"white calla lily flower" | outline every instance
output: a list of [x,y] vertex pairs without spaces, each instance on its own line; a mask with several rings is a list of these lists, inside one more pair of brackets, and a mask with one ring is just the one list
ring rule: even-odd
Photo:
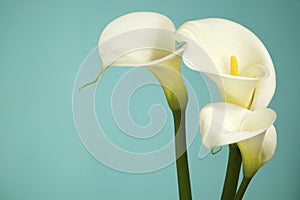
[[[268,52],[263,44],[251,31],[239,24],[228,20],[216,18],[210,18],[208,19],[197,20],[184,23],[178,30],[177,33],[200,45],[210,58],[212,66],[202,66],[193,61],[194,56],[184,55],[190,59],[184,60],[185,64],[192,69],[205,73],[216,82],[224,101],[232,103],[251,109],[266,107],[269,103],[274,93],[276,84],[274,67],[272,61]],[[239,67],[238,66],[234,75],[229,67],[238,62],[231,57],[234,56],[238,59]],[[197,52],[187,50],[185,53],[196,54]],[[215,72],[208,69],[216,67]],[[209,61],[204,63],[208,65]]]
[[96,79],[96,80],[83,86],[83,87],[96,82],[103,72],[110,66],[116,66],[145,67],[153,73],[161,84],[167,99],[168,103],[173,110],[185,109],[187,102],[187,92],[180,73],[180,58],[187,45],[183,44],[176,49],[176,42],[174,38],[175,27],[171,20],[165,16],[157,13],[149,12],[137,12],[124,15],[114,20],[109,24],[106,27],[101,34],[98,45],[98,50],[103,66]]
[[207,148],[211,150],[216,146],[222,146],[228,144],[237,143],[241,151],[242,155],[245,176],[252,177],[258,169],[272,157],[275,151],[277,142],[276,137],[276,131],[273,124],[276,119],[276,113],[272,110],[268,108],[263,108],[252,111],[233,104],[223,102],[221,103],[214,103],[206,105],[200,112],[200,130],[203,143]]
[[235,143],[248,139],[265,132],[269,128],[270,128],[276,119],[276,114],[273,110],[268,108],[260,109],[253,111],[249,110],[233,104],[223,102],[221,103],[212,103],[207,105],[201,110],[200,115],[200,130],[203,142],[203,143],[209,150],[216,146],[223,146],[223,145]]
[[95,81],[100,77],[107,67],[112,66],[132,66],[139,67],[143,66],[150,70],[160,83],[163,89],[169,106],[173,113],[175,138],[175,143],[176,165],[178,180],[178,186],[180,199],[192,199],[190,183],[186,148],[185,111],[188,99],[187,91],[180,73],[180,61],[182,53],[187,48],[185,43],[176,48],[176,43],[174,35],[175,31],[175,25],[165,16],[157,13],[147,12],[139,12],[137,13],[131,13],[120,17],[110,23],[103,31],[99,40],[98,47],[99,54],[101,58],[103,67]]

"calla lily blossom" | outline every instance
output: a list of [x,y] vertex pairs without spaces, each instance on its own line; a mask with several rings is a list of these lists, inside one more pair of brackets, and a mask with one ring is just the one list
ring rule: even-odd
[[[268,151],[268,160],[273,154],[276,147],[276,133],[273,125],[269,130],[266,126],[264,130],[258,130],[256,123],[251,123],[252,127],[247,127],[252,131],[240,132],[242,127],[241,122],[247,109],[256,111],[258,109],[265,108],[269,103],[274,93],[276,84],[274,67],[272,61],[268,52],[261,41],[249,30],[241,25],[231,21],[223,19],[212,18],[187,22],[178,29],[178,32],[200,45],[210,58],[216,69],[217,73],[213,73],[204,69],[200,66],[191,65],[192,61],[186,61],[185,64],[192,69],[202,72],[212,79],[217,85],[224,101],[239,106],[235,108],[235,115],[227,114],[231,112],[231,106],[217,106],[209,105],[204,107],[200,115],[200,127],[202,136],[203,144],[210,149],[217,146],[239,142],[238,144],[243,158],[244,173],[248,175],[253,175],[253,171],[257,171],[260,166],[266,161],[258,154],[253,153],[263,150]],[[235,124],[236,127],[232,129],[228,132],[222,127],[218,130],[213,129],[220,121],[226,124]],[[268,118],[264,118],[264,113],[260,111],[256,117],[267,124]],[[217,115],[221,112],[221,116],[215,118],[226,117],[224,118],[215,120],[211,118],[211,114]],[[256,169],[249,169],[251,165],[256,165]],[[266,137],[257,135],[265,133]],[[273,136],[268,137],[269,133]]]
[[165,16],[157,13],[147,12],[137,12],[128,14],[120,17],[111,22],[103,31],[99,39],[98,48],[99,54],[102,61],[102,68],[95,81],[86,84],[82,88],[95,83],[106,69],[111,66],[115,66],[120,67],[124,66],[139,67],[146,67],[158,80],[162,87],[169,106],[172,111],[174,120],[175,142],[176,164],[178,180],[178,186],[180,199],[184,199],[191,200],[192,198],[190,183],[186,148],[185,123],[185,111],[188,99],[186,88],[180,73],[180,62],[181,56],[186,47],[184,43],[176,47],[176,42],[174,37],[175,27],[171,20]]
[[[228,20],[216,18],[210,18],[208,19],[197,20],[184,23],[177,31],[177,33],[185,36],[196,43],[203,48],[212,62],[211,66],[193,65],[193,60],[188,60],[184,59],[185,64],[192,69],[202,72],[216,82],[224,101],[238,105],[252,110],[258,108],[267,107],[274,93],[276,84],[274,67],[270,56],[267,50],[263,44],[251,31],[239,24]],[[231,74],[231,69],[230,65],[238,65],[234,74]],[[190,59],[194,58],[185,54],[184,57],[189,57]],[[208,69],[215,68],[215,73]],[[186,53],[192,52],[187,49]]]
[[184,44],[176,48],[176,43],[174,37],[175,27],[171,20],[165,16],[157,13],[149,12],[137,12],[133,13],[127,14],[116,19],[106,26],[100,37],[98,45],[98,50],[102,63],[102,68],[97,77],[96,80],[83,86],[82,88],[90,84],[95,83],[105,70],[111,66],[124,67],[128,66],[133,67],[145,67],[153,73],[161,84],[163,88],[168,101],[169,105],[175,109],[185,109],[187,102],[187,92],[180,74],[180,59],[183,52],[186,47]]
[[211,149],[216,146],[222,146],[228,144],[237,143],[241,151],[243,161],[244,175],[251,178],[263,164],[264,165],[274,154],[276,146],[276,131],[273,124],[276,119],[276,112],[268,108],[263,108],[252,111],[233,104],[223,102],[221,103],[215,103],[209,104],[202,109],[200,113],[200,130],[203,143],[207,148]]

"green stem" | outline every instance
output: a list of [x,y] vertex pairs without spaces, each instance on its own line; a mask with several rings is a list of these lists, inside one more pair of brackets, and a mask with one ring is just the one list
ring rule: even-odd
[[185,123],[185,110],[173,110],[174,125],[175,131],[175,145],[176,159],[177,157],[176,164],[177,174],[178,180],[178,184],[179,194],[180,200],[192,200],[192,197],[190,181],[188,163],[188,159],[186,145]]
[[239,177],[241,165],[241,162],[242,160],[240,151],[237,145],[235,144],[230,144],[229,147],[229,155],[227,169],[226,176],[224,184],[223,189],[221,200],[233,200],[235,196],[237,188]]
[[234,200],[242,200],[243,197],[252,178],[251,176],[251,178],[244,176],[241,184],[235,197]]

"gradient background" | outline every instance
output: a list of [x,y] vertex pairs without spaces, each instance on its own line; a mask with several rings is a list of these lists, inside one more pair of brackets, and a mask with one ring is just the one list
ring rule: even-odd
[[[275,124],[278,132],[278,147],[274,158],[259,171],[246,194],[245,199],[300,199],[299,180],[300,176],[299,163],[298,142],[300,135],[297,128],[299,107],[299,87],[297,77],[299,72],[300,21],[300,0],[279,1],[269,0],[264,1],[212,0],[208,1],[192,0],[186,1],[134,0],[68,1],[7,1],[0,0],[0,87],[1,91],[0,106],[0,199],[7,200],[59,200],[78,199],[97,200],[134,199],[154,200],[177,199],[177,190],[174,164],[154,173],[138,175],[119,172],[102,165],[89,154],[79,140],[72,118],[72,91],[73,83],[80,65],[89,52],[96,46],[101,31],[114,18],[133,11],[157,11],[171,18],[177,27],[185,21],[208,17],[222,17],[236,21],[246,26],[259,36],[269,50],[277,71],[277,90],[270,107],[277,111],[278,118]],[[221,193],[227,157],[227,148],[216,156],[211,156],[204,160],[199,160],[197,155],[201,144],[199,133],[189,151],[190,166],[194,199],[218,199]],[[184,67],[183,72],[198,91],[200,108],[210,101],[203,80]],[[109,92],[109,87],[126,69],[110,70],[107,74],[101,92]],[[156,98],[166,106],[161,89],[154,90],[143,94],[146,99]],[[148,115],[141,112],[132,112],[133,116],[142,121]],[[135,106],[145,110],[142,97]],[[107,123],[112,123],[110,118],[107,118]],[[171,130],[166,130],[166,134],[171,134]],[[117,135],[113,140],[118,141]]]

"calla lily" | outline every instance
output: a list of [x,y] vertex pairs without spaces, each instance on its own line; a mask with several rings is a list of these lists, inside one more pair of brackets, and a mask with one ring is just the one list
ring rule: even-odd
[[96,80],[83,86],[84,87],[91,83],[95,83],[104,71],[110,66],[124,66],[139,67],[143,66],[150,70],[154,74],[161,84],[165,93],[168,102],[171,108],[176,110],[185,109],[187,102],[187,92],[180,74],[180,58],[187,45],[182,45],[176,49],[176,42],[174,38],[175,27],[171,20],[165,16],[157,13],[147,12],[135,12],[120,17],[111,22],[103,31],[100,37],[98,45],[98,49],[102,62],[103,67]]
[[242,153],[244,172],[246,176],[251,177],[255,174],[256,171],[272,157],[276,148],[276,131],[273,124],[276,119],[276,113],[272,110],[267,108],[263,108],[252,111],[233,104],[222,102],[224,103],[214,103],[206,105],[200,112],[200,130],[203,143],[209,150],[216,146],[220,146],[228,144],[237,143]]
[[252,177],[259,168],[268,160],[273,156],[276,146],[276,133],[275,129],[272,125],[275,119],[275,112],[269,109],[265,109],[268,105],[274,93],[276,84],[274,67],[272,61],[268,52],[261,41],[249,30],[241,25],[231,21],[223,19],[212,18],[187,22],[180,27],[177,33],[181,35],[180,39],[185,37],[202,47],[202,50],[206,52],[210,59],[201,63],[193,59],[195,56],[195,45],[190,45],[185,54],[192,54],[183,56],[190,59],[184,59],[185,64],[192,69],[202,72],[212,79],[216,84],[224,101],[233,104],[211,104],[202,109],[200,116],[200,126],[203,144],[211,150],[214,146],[221,146],[227,144],[237,143],[241,152],[243,161],[244,175]]
[[[191,68],[202,72],[214,80],[217,84],[224,101],[228,102],[251,109],[266,107],[269,103],[274,93],[276,84],[274,67],[272,61],[268,52],[261,41],[249,30],[241,25],[228,20],[215,18],[211,18],[201,20],[191,21],[184,24],[178,29],[177,34],[185,36],[203,48],[212,62],[213,66],[204,66],[200,63],[194,63],[193,56],[185,55],[190,60],[184,59],[186,65]],[[230,73],[230,59],[233,55],[237,58],[239,64],[238,75]],[[186,50],[185,54],[192,53],[196,54],[198,52]],[[214,72],[208,68],[216,68]]]
[[113,21],[105,28],[100,37],[98,45],[99,54],[101,58],[103,67],[97,76],[96,80],[83,86],[84,87],[97,81],[103,72],[110,66],[128,66],[139,67],[144,66],[153,73],[160,83],[164,91],[168,104],[172,111],[174,122],[175,142],[176,166],[178,179],[179,193],[180,199],[191,199],[191,192],[188,168],[187,154],[186,149],[185,124],[185,111],[188,99],[186,88],[180,73],[180,61],[182,53],[187,48],[185,43],[176,48],[176,42],[174,37],[175,27],[171,20],[161,14],[149,12],[138,12],[128,14],[120,17]]

